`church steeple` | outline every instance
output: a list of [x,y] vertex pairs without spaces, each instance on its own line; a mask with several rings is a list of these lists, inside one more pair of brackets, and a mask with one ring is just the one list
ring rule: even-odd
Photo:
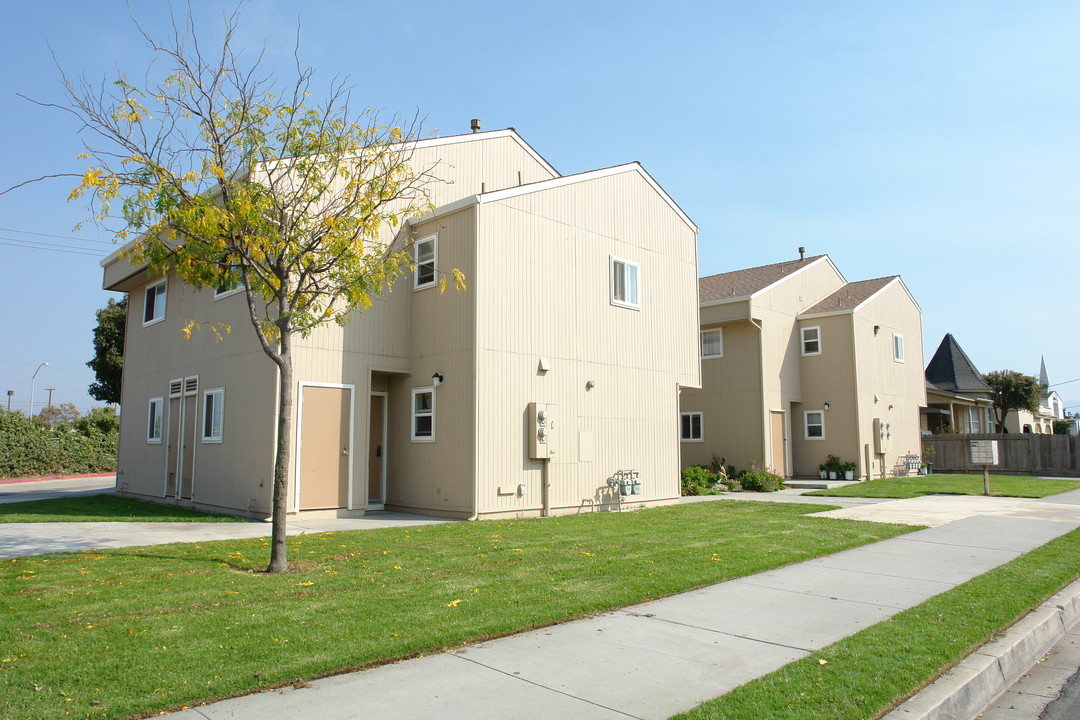
[[1044,392],[1048,390],[1050,385],[1046,368],[1044,356],[1041,356],[1041,365],[1039,377],[1039,383]]

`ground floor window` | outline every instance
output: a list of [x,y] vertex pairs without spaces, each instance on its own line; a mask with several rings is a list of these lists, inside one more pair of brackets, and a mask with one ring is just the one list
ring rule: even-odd
[[819,439],[824,437],[824,411],[814,410],[809,411],[804,411],[805,433],[805,439]]
[[412,389],[413,402],[412,423],[412,440],[417,441],[434,441],[434,387],[421,387]]
[[163,396],[149,399],[147,430],[147,443],[162,443],[162,432]]
[[702,427],[702,412],[685,412],[680,414],[681,424],[681,440],[685,442],[699,442],[703,440]]
[[203,442],[212,443],[222,443],[223,404],[224,394],[224,388],[217,388],[205,391],[203,398],[204,402],[203,415],[203,427],[202,436]]

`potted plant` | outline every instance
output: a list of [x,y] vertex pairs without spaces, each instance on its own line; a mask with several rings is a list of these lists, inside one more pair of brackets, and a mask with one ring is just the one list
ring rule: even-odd
[[827,457],[825,465],[830,480],[837,480],[839,472],[842,472],[842,464],[838,457],[830,454]]
[[922,474],[927,475],[932,474],[933,468],[933,459],[935,452],[935,447],[923,447],[922,456]]
[[826,464],[821,464],[819,467],[819,479],[823,480],[827,479],[828,475],[828,470]]
[[847,462],[842,465],[845,480],[850,481],[854,480],[854,472],[856,468],[856,462]]

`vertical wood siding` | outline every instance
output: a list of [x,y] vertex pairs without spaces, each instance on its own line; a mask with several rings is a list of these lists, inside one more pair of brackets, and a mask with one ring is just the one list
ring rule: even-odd
[[[678,496],[678,384],[698,385],[695,235],[636,173],[626,173],[483,205],[479,222],[478,278],[477,471],[480,512],[537,514],[542,507],[541,462],[528,459],[528,402],[555,403],[553,434],[557,454],[550,464],[554,511],[583,507],[616,508],[605,481],[617,470],[636,469],[641,475],[644,493],[635,499],[643,502],[672,499]],[[640,263],[640,311],[614,306],[610,303],[609,256]],[[549,372],[538,370],[541,356],[551,364]],[[527,486],[524,497],[512,492],[520,482]]]

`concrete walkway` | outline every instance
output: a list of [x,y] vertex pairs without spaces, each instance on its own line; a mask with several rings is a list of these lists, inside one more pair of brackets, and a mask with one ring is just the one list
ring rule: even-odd
[[[1050,502],[1030,501],[1021,515],[968,497],[968,516],[898,538],[594,617],[370,670],[313,681],[308,686],[257,693],[175,713],[174,720],[224,720],[323,717],[345,720],[376,717],[500,719],[560,717],[603,720],[622,718],[660,719],[686,710],[878,622],[1010,560],[1080,526],[1080,491]],[[902,500],[862,505],[859,510],[879,509],[880,520],[907,514]]]
[[[0,559],[40,554],[119,547],[262,537],[270,537],[272,530],[272,523],[260,522],[81,522],[77,523],[0,523]],[[451,520],[403,513],[375,512],[361,518],[307,519],[286,522],[288,535],[445,523]]]

